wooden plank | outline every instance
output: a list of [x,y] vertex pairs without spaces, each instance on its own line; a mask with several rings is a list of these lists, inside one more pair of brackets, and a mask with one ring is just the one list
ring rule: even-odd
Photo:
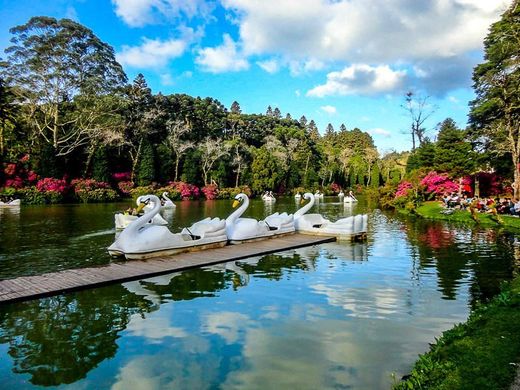
[[298,234],[294,234],[281,237],[233,245],[196,252],[188,252],[170,256],[164,256],[142,260],[132,260],[121,262],[116,262],[105,265],[59,271],[41,275],[21,277],[7,280],[0,280],[0,304],[33,299],[73,291],[157,276],[193,268],[268,254],[306,246],[311,246],[337,240],[333,237],[320,237]]

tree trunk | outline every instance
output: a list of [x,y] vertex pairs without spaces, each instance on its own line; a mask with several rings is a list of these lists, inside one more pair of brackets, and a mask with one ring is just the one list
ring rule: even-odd
[[175,171],[174,182],[177,182],[178,176],[178,169],[180,161],[180,157],[177,153],[175,167]]
[[238,188],[239,184],[239,180],[241,169],[241,164],[239,163],[237,167],[237,173],[236,177],[235,188]]
[[310,153],[307,158],[304,173],[304,178],[303,182],[305,187],[307,186],[307,181],[308,183],[307,176],[308,168],[310,157]]
[[134,180],[135,176],[135,172],[140,156],[141,149],[143,140],[142,141],[142,137],[139,142],[139,143],[135,158],[132,164],[131,179],[132,183]]
[[520,163],[518,163],[518,159],[517,158],[514,167],[514,175],[513,190],[513,194],[514,198],[519,199],[520,195]]
[[85,164],[85,167],[83,176],[86,178],[88,173],[93,156],[95,152],[96,147],[93,145],[90,149],[88,153],[87,160]]

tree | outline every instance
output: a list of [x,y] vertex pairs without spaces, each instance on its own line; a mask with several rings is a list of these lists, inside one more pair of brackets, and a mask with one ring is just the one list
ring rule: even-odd
[[330,123],[328,123],[328,124],[325,131],[325,136],[329,136],[334,134],[335,132],[333,125]]
[[9,133],[14,129],[15,125],[16,117],[18,113],[19,109],[15,102],[15,96],[11,89],[5,86],[4,80],[0,78],[0,156],[4,156],[4,150],[7,138]]
[[411,120],[410,133],[412,137],[412,151],[416,149],[416,137],[420,146],[424,141],[426,129],[423,126],[426,120],[436,111],[436,107],[432,107],[428,102],[429,98],[428,96],[421,96],[410,91],[405,94],[405,101],[401,106],[408,114]]
[[474,86],[476,98],[470,105],[470,114],[471,134],[474,140],[486,150],[497,156],[503,156],[510,155],[513,163],[513,188],[515,197],[520,197],[520,96],[518,92],[520,88],[520,4],[519,0],[514,0],[511,6],[502,16],[500,20],[492,25],[489,33],[484,41],[484,62],[476,66],[473,73]]
[[20,101],[24,103],[28,123],[32,125],[36,133],[43,141],[52,145],[57,155],[66,155],[90,141],[91,135],[89,118],[94,117],[97,121],[101,116],[97,110],[104,109],[101,105],[83,105],[82,110],[69,109],[77,96],[91,97],[109,94],[124,84],[127,80],[122,68],[117,62],[112,47],[98,39],[91,30],[69,19],[58,19],[40,16],[31,18],[26,24],[15,27],[9,31],[15,36],[10,41],[14,44],[4,51],[8,54],[7,65],[3,73],[9,85],[15,87]]
[[476,154],[473,152],[472,145],[466,141],[466,132],[457,128],[455,123],[450,117],[439,124],[439,131],[435,150],[434,165],[435,170],[448,173],[451,177],[461,177],[465,175],[473,173],[476,167]]
[[177,181],[179,176],[179,165],[181,157],[190,149],[194,147],[194,142],[185,140],[183,140],[183,135],[189,133],[190,129],[187,124],[181,121],[177,120],[169,120],[166,125],[168,131],[165,143],[167,144],[171,151],[175,156],[175,166],[174,181]]
[[265,115],[269,117],[272,117],[273,115],[273,111],[271,106],[269,105],[266,111],[266,114]]
[[199,147],[201,153],[203,180],[205,185],[209,185],[208,177],[210,172],[213,167],[214,163],[220,158],[228,154],[228,148],[222,139],[212,139],[207,136]]
[[153,145],[147,140],[144,140],[142,148],[142,157],[139,162],[137,173],[137,182],[139,186],[145,186],[151,184],[151,182],[155,180],[155,157]]
[[278,107],[276,107],[273,112],[273,117],[277,119],[281,119],[282,115],[281,112]]
[[231,106],[230,109],[231,113],[236,114],[241,114],[241,109],[240,104],[236,101],[234,101]]

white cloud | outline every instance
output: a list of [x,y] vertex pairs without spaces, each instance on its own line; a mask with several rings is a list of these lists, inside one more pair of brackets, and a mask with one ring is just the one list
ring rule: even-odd
[[457,104],[455,103],[459,103],[459,101],[456,97],[452,96],[450,96],[449,95],[448,100],[451,102]]
[[301,96],[301,91],[298,89],[296,91],[295,89],[295,94],[298,98],[299,97]]
[[325,105],[320,107],[322,111],[326,112],[327,113],[333,115],[331,114],[336,114],[337,110],[336,107],[328,105]]
[[261,61],[257,61],[257,65],[261,67],[262,69],[271,74],[276,73],[279,69],[279,64],[277,60],[273,59],[269,60]]
[[187,45],[187,41],[180,39],[174,39],[165,41],[143,38],[143,43],[139,46],[123,46],[122,51],[116,55],[116,58],[121,64],[137,68],[158,67],[166,65],[169,61],[182,55],[186,49]]
[[450,56],[480,48],[489,26],[509,4],[511,0],[479,1],[467,0],[433,0],[429,1],[405,0],[391,0],[383,2],[376,0],[331,1],[325,0],[223,0],[224,7],[235,11],[245,52],[255,54],[277,53],[299,59],[313,56],[321,60],[344,60],[350,62],[380,62],[397,61],[406,58],[426,58]]
[[[241,47],[246,55],[265,56],[276,56],[283,59],[283,65],[288,66],[292,76],[315,70],[323,70],[325,64],[340,63],[390,64],[394,67],[415,69],[409,81],[416,81],[418,86],[440,96],[451,89],[472,86],[468,76],[458,77],[461,73],[468,74],[478,61],[475,51],[482,51],[483,42],[491,23],[498,20],[501,14],[510,4],[511,0],[432,0],[426,1],[406,0],[306,0],[221,0],[239,30]],[[452,73],[446,79],[446,71],[449,67]],[[308,58],[313,58],[312,63],[305,63]]]
[[213,73],[220,73],[232,71],[239,71],[249,69],[249,64],[247,60],[237,49],[237,45],[228,34],[224,34],[223,39],[224,41],[222,45],[214,48],[205,48],[200,50],[195,60],[195,62],[201,66],[204,70]]
[[321,97],[333,95],[351,95],[355,94],[362,95],[372,95],[394,91],[402,85],[406,72],[404,71],[394,71],[388,66],[380,66],[374,67],[364,64],[353,64],[338,72],[332,72],[327,75],[327,80],[325,84],[317,86],[307,92],[307,96]]
[[325,63],[314,58],[303,61],[289,61],[289,68],[291,75],[296,76],[306,73],[322,70],[326,67]]
[[381,128],[376,128],[368,130],[368,133],[372,135],[380,135],[384,136],[388,138],[392,136],[391,135],[392,133],[388,130]]
[[134,27],[141,27],[145,25],[159,23],[165,20],[171,20],[183,16],[188,18],[192,18],[197,16],[205,18],[208,17],[213,9],[213,4],[200,0],[192,0],[188,1],[176,0],[111,0],[115,7],[116,14],[128,25]]

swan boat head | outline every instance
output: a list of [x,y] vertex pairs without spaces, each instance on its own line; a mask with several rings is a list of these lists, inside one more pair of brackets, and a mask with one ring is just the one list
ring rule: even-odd
[[141,201],[140,206],[148,203],[153,204],[152,210],[148,213],[146,218],[141,217],[130,223],[126,229],[117,237],[115,242],[107,249],[112,256],[123,255],[131,259],[139,259],[151,257],[159,255],[177,253],[196,246],[205,246],[212,244],[224,245],[227,240],[224,221],[210,220],[210,227],[204,227],[201,220],[198,227],[193,227],[197,234],[183,232],[174,234],[165,226],[160,226],[147,223],[149,219],[154,217],[159,213],[161,206],[159,198],[154,195],[148,195],[144,197],[140,197]]
[[239,243],[243,241],[262,238],[274,235],[264,221],[259,221],[253,218],[241,218],[241,216],[247,209],[249,205],[249,198],[245,193],[240,193],[234,197],[233,208],[238,208],[226,218],[226,232],[231,243]]

